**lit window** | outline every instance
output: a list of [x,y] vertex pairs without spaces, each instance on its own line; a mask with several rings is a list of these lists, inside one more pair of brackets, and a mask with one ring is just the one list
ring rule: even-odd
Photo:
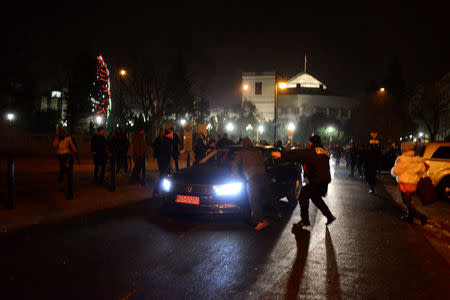
[[262,82],[255,82],[255,95],[262,95]]
[[51,93],[51,97],[54,98],[61,98],[61,94],[62,95],[60,91],[52,91]]

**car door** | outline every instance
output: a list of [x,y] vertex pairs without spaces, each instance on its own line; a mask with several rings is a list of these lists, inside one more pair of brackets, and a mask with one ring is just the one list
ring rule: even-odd
[[429,159],[426,159],[426,162],[430,167],[428,171],[428,176],[433,180],[433,185],[437,186],[440,182],[442,178],[449,174],[450,174],[450,146],[446,145],[439,145]]
[[284,191],[294,182],[300,177],[301,171],[298,166],[294,163],[288,162],[282,159],[273,159],[272,153],[275,151],[280,151],[277,149],[267,149],[264,154],[264,156],[267,160],[266,169],[269,175],[272,179],[273,184],[273,188],[280,192]]

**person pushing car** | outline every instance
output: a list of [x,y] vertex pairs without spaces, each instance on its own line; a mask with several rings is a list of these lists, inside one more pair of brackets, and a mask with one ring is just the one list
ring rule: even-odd
[[266,174],[263,155],[258,150],[254,148],[250,139],[247,137],[243,139],[242,145],[243,149],[237,153],[232,163],[233,174],[237,177],[240,172],[244,176],[248,184],[248,196],[249,204],[253,213],[253,217],[257,224],[254,229],[258,232],[269,225],[268,220],[264,217],[262,205],[266,202],[272,205],[277,212],[277,217],[281,217],[279,210],[271,200],[271,196],[272,192],[270,188],[270,182]]
[[[299,201],[301,213],[301,220],[293,226],[297,227],[310,226],[309,213],[309,198],[315,204],[327,219],[327,225],[331,224],[336,219],[332,214],[322,197],[326,196],[328,189],[328,185],[331,181],[331,177],[329,163],[330,156],[328,152],[323,146],[319,135],[314,135],[309,140],[309,149],[291,151],[283,153],[282,157],[289,161],[293,161],[305,163],[308,171],[307,177],[309,182],[302,189],[299,197]],[[274,155],[275,158],[281,158],[281,153],[279,153]]]

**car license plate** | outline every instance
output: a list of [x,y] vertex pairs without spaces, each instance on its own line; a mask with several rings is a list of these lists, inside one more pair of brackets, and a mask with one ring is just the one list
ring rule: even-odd
[[199,197],[191,196],[181,195],[177,195],[175,202],[180,203],[184,203],[188,204],[199,205],[200,199]]

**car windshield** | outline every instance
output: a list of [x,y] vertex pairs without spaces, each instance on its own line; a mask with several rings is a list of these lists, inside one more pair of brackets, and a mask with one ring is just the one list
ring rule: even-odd
[[234,159],[236,151],[235,150],[225,149],[219,149],[211,152],[206,156],[199,162],[200,165],[215,166],[223,166],[230,167],[231,165],[231,161]]
[[215,150],[211,152],[206,156],[199,162],[202,165],[207,165],[212,166],[210,165],[218,166],[220,165],[227,151],[219,150]]

